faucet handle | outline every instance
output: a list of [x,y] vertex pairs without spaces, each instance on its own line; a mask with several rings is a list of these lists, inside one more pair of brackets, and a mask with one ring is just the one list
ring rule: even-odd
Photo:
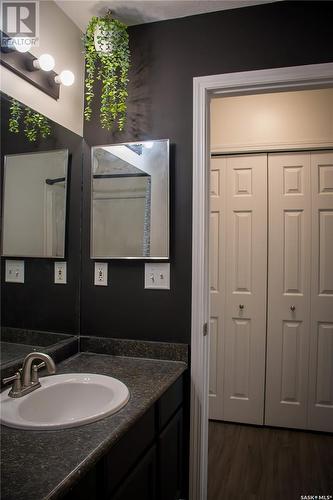
[[33,365],[33,369],[37,368],[36,369],[38,370],[46,366],[46,364],[44,361],[42,362],[41,363],[37,365]]
[[32,375],[31,379],[32,383],[37,383],[38,381],[38,370],[45,367],[46,365],[46,363],[44,361],[37,365],[35,363],[32,367]]
[[3,379],[3,384],[7,384],[13,382],[19,378],[20,378],[20,373],[18,372],[17,371],[14,375]]
[[21,372],[19,371],[14,375],[3,379],[3,384],[8,384],[12,382],[14,382],[12,387],[11,392],[15,393],[21,390]]

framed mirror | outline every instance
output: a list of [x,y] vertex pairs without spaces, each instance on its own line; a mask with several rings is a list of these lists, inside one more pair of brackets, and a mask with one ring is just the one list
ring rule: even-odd
[[91,259],[169,259],[169,140],[157,140],[92,147],[91,187]]
[[68,149],[49,151],[6,155],[4,159],[4,185],[2,255],[16,257],[65,258],[65,236],[68,160]]

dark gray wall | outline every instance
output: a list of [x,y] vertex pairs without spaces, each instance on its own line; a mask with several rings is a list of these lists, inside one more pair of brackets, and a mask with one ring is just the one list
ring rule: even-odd
[[29,143],[22,130],[18,135],[8,132],[8,122],[10,101],[5,94],[1,94],[1,179],[3,174],[3,161],[5,155],[68,148],[69,152],[69,189],[67,205],[67,232],[66,237],[67,285],[54,285],[54,259],[24,258],[25,264],[25,284],[4,283],[5,258],[1,258],[1,325],[19,328],[42,330],[74,334],[78,334],[79,330],[80,287],[81,221],[82,148],[83,139],[79,136],[58,124],[51,121],[51,134],[47,139]]
[[155,340],[190,342],[192,159],[192,78],[198,76],[333,61],[333,2],[305,2],[297,1],[276,3],[148,24],[130,28],[132,63],[130,78],[127,127],[123,133],[106,133],[99,125],[96,101],[92,121],[85,126],[85,137],[89,145],[104,144],[136,140],[169,138],[172,144],[171,165],[171,291],[149,291],[143,289],[144,267],[142,262],[111,261],[109,267],[109,287],[93,287],[93,263],[89,258],[89,211],[90,207],[89,174],[89,155],[87,155],[84,168],[83,259],[81,323],[81,333],[86,334]]

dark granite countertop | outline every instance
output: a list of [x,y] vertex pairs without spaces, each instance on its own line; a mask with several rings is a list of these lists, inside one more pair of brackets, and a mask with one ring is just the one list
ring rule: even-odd
[[26,500],[57,499],[62,497],[70,487],[78,481],[145,412],[186,369],[186,364],[182,362],[81,353],[66,360],[58,365],[58,373],[83,372],[104,374],[117,378],[128,386],[131,396],[129,403],[117,413],[96,422],[75,428],[53,431],[35,431],[12,429],[1,425],[2,457],[2,487],[1,496],[2,500]]

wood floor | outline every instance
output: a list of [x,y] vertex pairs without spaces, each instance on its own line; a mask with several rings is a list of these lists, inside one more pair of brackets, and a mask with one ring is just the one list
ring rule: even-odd
[[238,424],[210,421],[209,426],[209,437],[208,500],[301,500],[301,495],[312,495],[316,496],[323,495],[325,499],[333,499],[333,435],[290,430],[250,426]]

